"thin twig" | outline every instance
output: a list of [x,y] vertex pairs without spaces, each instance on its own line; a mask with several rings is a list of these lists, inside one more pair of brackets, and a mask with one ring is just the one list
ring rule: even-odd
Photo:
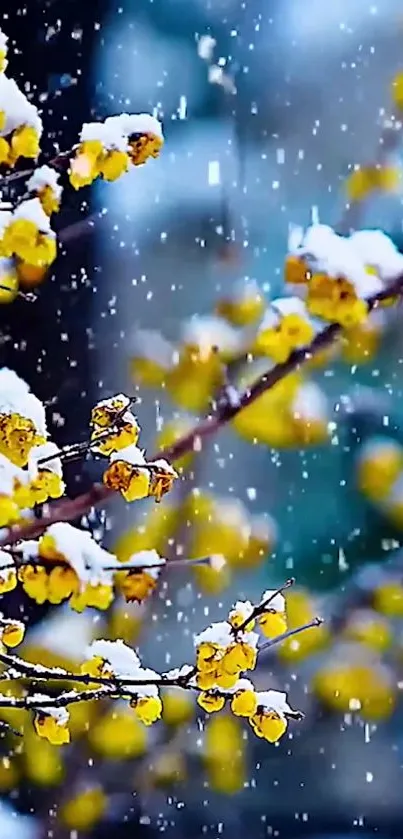
[[294,629],[290,629],[278,636],[269,640],[263,644],[259,648],[259,652],[266,650],[276,645],[309,629],[318,627],[324,623],[324,619],[317,616],[309,622],[299,627]]
[[286,583],[271,593],[269,597],[266,598],[254,607],[251,613],[243,622],[240,626],[235,629],[235,633],[240,633],[244,631],[250,622],[266,612],[269,605],[276,597],[295,584],[295,578],[290,578]]

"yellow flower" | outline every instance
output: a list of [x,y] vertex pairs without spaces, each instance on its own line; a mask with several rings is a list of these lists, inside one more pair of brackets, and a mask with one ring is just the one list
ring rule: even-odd
[[26,728],[24,732],[22,757],[23,761],[23,769],[28,779],[37,785],[45,787],[55,786],[61,783],[63,776],[63,766],[59,748],[50,744],[47,740],[39,739],[34,732],[31,733],[30,729]]
[[[288,375],[246,408],[239,412],[231,423],[241,437],[254,443],[259,443],[273,447],[280,447],[294,445],[295,441],[294,430],[289,415],[290,407],[302,380],[301,373],[294,373]],[[252,381],[248,378],[241,382],[242,387],[249,387],[263,370],[257,369]],[[251,365],[252,370],[255,365]]]
[[110,711],[98,719],[89,729],[88,735],[90,744],[99,754],[112,760],[132,759],[145,753],[147,745],[147,735],[144,728],[130,711],[125,708]]
[[91,184],[97,176],[98,172],[98,164],[104,153],[103,147],[101,142],[97,140],[81,142],[74,159],[70,161],[69,177],[70,183],[76,190]]
[[372,167],[359,167],[352,172],[347,179],[345,185],[348,199],[353,202],[362,202],[376,187],[376,170]]
[[212,349],[204,353],[194,347],[184,347],[176,364],[167,372],[166,381],[166,388],[173,401],[182,408],[194,412],[200,412],[207,409],[212,397],[223,383],[223,367],[218,354]]
[[260,711],[248,719],[252,728],[257,736],[265,739],[271,743],[275,743],[283,736],[287,729],[287,722],[285,718],[273,711]]
[[291,313],[282,317],[279,323],[276,327],[268,329],[263,329],[257,336],[255,343],[255,348],[257,353],[261,353],[270,357],[277,363],[285,362],[289,357],[294,349],[309,344],[314,336],[314,329],[307,319],[296,313]]
[[108,457],[113,453],[137,443],[139,436],[140,428],[136,421],[124,422],[123,420],[116,430],[111,430],[107,436],[104,428],[95,428],[91,434],[91,442],[93,450]]
[[1,628],[1,640],[5,646],[12,648],[18,646],[23,640],[25,632],[25,627],[23,623],[17,620],[8,620]]
[[[245,615],[241,610],[233,609],[229,614],[228,621],[235,630],[244,625],[245,621]],[[253,630],[255,626],[255,619],[251,619],[244,627],[244,631],[249,632]]]
[[47,740],[54,745],[62,745],[70,742],[70,735],[67,723],[61,723],[53,716],[44,712],[36,712],[34,718],[34,727],[37,734],[41,737]]
[[149,726],[161,718],[162,714],[162,703],[160,698],[155,696],[146,696],[144,697],[139,697],[131,701],[131,706],[134,710],[137,717],[144,725]]
[[48,593],[47,588],[47,574],[45,568],[31,565],[27,565],[19,569],[18,573],[18,577],[22,584],[23,588],[27,595],[40,605],[46,602]]
[[0,595],[7,593],[15,589],[17,585],[17,573],[15,569],[9,569],[5,570],[0,570]]
[[14,465],[23,467],[27,465],[29,454],[33,446],[42,444],[46,442],[44,438],[38,434],[32,421],[18,414],[13,413],[8,415],[0,415],[0,453],[5,455]]
[[111,182],[116,180],[129,170],[129,158],[126,152],[115,150],[111,150],[104,155],[98,164],[98,173],[106,180]]
[[109,585],[100,583],[98,584],[88,584],[82,589],[75,588],[69,601],[71,608],[78,612],[82,612],[86,608],[96,608],[104,611],[109,608],[113,600],[113,587]]
[[54,604],[59,604],[72,595],[78,589],[78,580],[74,571],[68,565],[46,568],[27,564],[20,568],[18,572],[18,576],[26,593],[40,605],[48,601]]
[[189,557],[196,558],[222,556],[229,565],[235,567],[244,565],[244,557],[248,549],[250,533],[250,526],[247,513],[242,503],[235,499],[228,500],[224,499],[218,499],[209,504],[209,509],[192,522],[191,541],[189,549]]
[[56,605],[59,604],[76,592],[79,586],[79,582],[74,570],[67,565],[61,567],[57,566],[48,573],[47,584],[47,598],[49,602]]
[[308,268],[304,260],[290,253],[285,260],[284,273],[284,279],[286,284],[296,285],[307,284],[311,276]]
[[386,651],[390,646],[392,639],[391,629],[387,622],[375,614],[370,612],[361,614],[360,612],[352,616],[344,630],[343,635],[349,640],[365,644],[371,649],[381,653]]
[[45,266],[31,265],[19,260],[17,260],[17,265],[18,279],[23,287],[31,289],[42,283],[48,272],[48,266],[44,265]]
[[148,598],[155,589],[157,584],[157,579],[145,571],[139,572],[131,572],[121,573],[117,574],[119,587],[127,602],[133,601],[142,602]]
[[126,501],[130,502],[148,497],[151,484],[151,478],[150,471],[144,469],[140,471],[127,462],[117,460],[112,462],[103,474],[103,483],[110,489],[121,492]]
[[213,789],[221,794],[234,794],[243,788],[245,780],[245,748],[239,721],[225,714],[208,718],[205,730],[205,749],[204,756],[209,784]]
[[21,510],[27,509],[31,509],[36,503],[34,495],[29,484],[21,483],[17,478],[14,481],[13,500]]
[[186,778],[186,765],[182,754],[173,752],[167,751],[158,753],[153,760],[151,771],[152,780],[157,787],[162,787],[184,781]]
[[395,482],[403,470],[403,448],[393,440],[387,438],[373,441],[369,440],[367,445],[360,452],[357,465],[357,483],[359,488],[367,498],[376,503],[387,498]]
[[392,82],[392,97],[394,102],[398,109],[403,109],[403,72],[397,73]]
[[38,473],[37,477],[32,481],[29,490],[32,496],[33,502],[35,504],[45,503],[49,498],[54,499],[61,498],[65,490],[65,485],[62,479],[56,474],[46,469],[41,469]]
[[93,827],[100,822],[105,812],[107,804],[107,798],[101,787],[93,787],[78,794],[63,804],[60,810],[60,818],[62,822],[67,828],[81,832],[91,831]]
[[135,135],[129,138],[129,154],[131,161],[135,166],[142,165],[146,162],[149,157],[154,158],[158,157],[163,144],[163,139],[154,135],[149,133],[142,135]]
[[399,618],[403,617],[403,587],[398,580],[392,580],[378,586],[374,592],[373,600],[375,609],[390,618]]
[[246,717],[250,718],[256,714],[257,706],[257,698],[255,692],[252,690],[239,690],[234,695],[231,701],[231,711],[237,716]]
[[210,713],[216,712],[222,710],[225,704],[225,698],[217,693],[211,692],[201,692],[198,696],[197,701],[200,706],[206,711]]
[[344,332],[341,348],[342,352],[342,358],[347,362],[351,364],[358,364],[365,363],[372,360],[379,348],[382,330],[376,327],[371,327],[369,322],[354,327]]
[[273,638],[284,633],[287,629],[287,622],[285,613],[280,613],[268,610],[258,617],[258,622],[264,635],[268,638]]
[[114,673],[109,669],[106,660],[99,656],[94,656],[94,657],[82,663],[80,670],[83,675],[88,675],[97,677],[108,678],[112,678]]
[[8,527],[17,522],[20,516],[20,511],[18,506],[15,501],[10,497],[6,495],[0,494],[0,527]]
[[8,165],[11,163],[10,158],[10,146],[8,142],[4,137],[0,137],[0,165]]
[[246,643],[241,641],[227,648],[222,660],[221,665],[223,673],[229,675],[238,674],[245,670],[253,670],[256,664],[257,654],[257,650]]
[[[7,49],[1,49],[0,52],[0,73],[4,73],[6,69],[8,64],[7,55]],[[0,130],[5,126],[3,125],[1,129]]]
[[354,711],[359,711],[361,716],[365,719],[376,721],[388,718],[394,710],[395,704],[395,691],[388,673],[385,668],[368,664],[359,665],[348,663],[334,666],[331,664],[319,670],[314,679],[313,686],[317,694],[328,707],[343,713]]
[[264,312],[265,304],[264,296],[257,290],[255,293],[248,295],[231,298],[223,297],[217,304],[215,310],[218,315],[224,318],[235,327],[242,327],[251,325],[257,322]]
[[197,565],[193,566],[192,573],[199,588],[202,592],[208,595],[216,595],[220,593],[228,587],[231,581],[231,573],[228,565],[225,561],[217,567],[210,564]]
[[180,689],[172,688],[164,692],[163,699],[163,707],[162,718],[165,724],[172,726],[178,726],[192,719],[194,710],[192,695]]
[[[279,645],[278,654],[281,660],[290,662],[303,660],[308,656],[316,652],[327,644],[329,640],[329,630],[328,630],[325,625],[307,630],[295,637],[288,638]],[[307,593],[303,590],[295,590],[288,592],[287,599],[287,624],[290,629],[294,629],[312,620],[316,613],[313,603]]]
[[38,132],[32,127],[28,125],[24,125],[13,132],[11,140],[11,154],[14,160],[16,160],[21,157],[35,159],[39,156],[40,149]]
[[214,669],[217,659],[221,656],[224,651],[224,648],[217,644],[208,642],[203,642],[198,645],[196,652],[196,661],[198,669],[203,670],[207,670]]
[[119,418],[119,417],[123,417],[125,410],[129,408],[130,403],[130,399],[123,394],[119,394],[96,404],[92,409],[90,422],[92,426],[98,426],[104,429],[114,425]]

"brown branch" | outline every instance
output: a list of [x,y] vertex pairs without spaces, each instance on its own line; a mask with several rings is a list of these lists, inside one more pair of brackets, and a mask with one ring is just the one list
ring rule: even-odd
[[[342,327],[337,324],[330,324],[317,334],[309,345],[295,350],[291,353],[287,361],[277,364],[269,371],[261,376],[252,386],[239,396],[239,402],[229,401],[223,402],[203,420],[190,431],[170,446],[153,455],[152,460],[163,457],[169,461],[173,461],[194,450],[199,450],[201,442],[229,423],[241,412],[288,375],[301,367],[319,353],[333,344],[336,338],[342,334]],[[0,541],[0,546],[13,545],[22,540],[35,538],[40,535],[52,524],[59,522],[66,522],[81,518],[92,508],[103,504],[115,496],[116,492],[96,482],[89,490],[73,499],[65,499],[51,506],[49,511],[39,520],[9,528]],[[403,291],[403,275],[399,275],[388,287],[368,298],[369,312],[376,308],[384,301],[401,295]]]

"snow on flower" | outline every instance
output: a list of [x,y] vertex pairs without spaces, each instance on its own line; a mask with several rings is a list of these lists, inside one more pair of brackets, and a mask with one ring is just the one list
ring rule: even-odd
[[121,640],[112,641],[100,639],[92,642],[87,648],[85,656],[87,660],[94,659],[101,659],[109,665],[113,675],[123,679],[133,679],[138,678],[141,670],[141,662],[136,652]]
[[59,456],[61,451],[57,445],[49,441],[43,444],[33,447],[29,453],[28,462],[28,473],[31,480],[35,480],[38,476],[41,465],[41,461],[46,461],[46,469],[61,478],[62,478],[63,472],[62,463]]
[[196,315],[182,325],[182,341],[185,346],[196,347],[202,355],[208,355],[211,351],[215,349],[220,353],[224,355],[234,355],[242,351],[244,347],[244,338],[243,333],[233,327],[223,318],[213,315],[206,315],[202,316]]
[[38,192],[42,190],[46,187],[50,187],[60,199],[62,192],[62,188],[58,181],[60,176],[56,170],[47,165],[43,165],[35,169],[35,170],[27,182],[26,187],[29,192]]

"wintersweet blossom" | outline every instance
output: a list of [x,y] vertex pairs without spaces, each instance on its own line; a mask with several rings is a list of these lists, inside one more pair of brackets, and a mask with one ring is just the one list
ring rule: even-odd
[[115,490],[119,490],[126,501],[132,501],[154,495],[156,501],[160,500],[164,494],[170,490],[174,481],[179,476],[170,464],[163,459],[147,462],[143,452],[135,445],[130,445],[112,454],[110,458],[110,464],[104,473],[103,480],[108,487]]
[[[42,122],[39,116],[37,108],[30,102],[13,79],[8,78],[3,71],[0,75],[0,163],[13,167],[20,157],[34,159],[39,155],[42,130]],[[0,41],[0,55],[4,50],[4,37],[3,32]],[[1,62],[4,68],[4,56]]]
[[161,125],[156,118],[147,114],[123,114],[107,118],[104,122],[85,123],[81,132],[79,145],[75,156],[70,165],[70,182],[75,189],[91,184],[97,176],[102,176],[105,180],[114,181],[128,171],[129,164],[140,165],[144,164],[149,157],[157,158],[163,143],[163,135]]
[[59,183],[59,173],[49,165],[44,165],[37,168],[27,182],[26,187],[28,192],[34,194],[39,198],[42,207],[47,216],[51,216],[55,212],[59,211],[63,191],[62,187]]
[[[60,522],[50,526],[38,542],[24,543],[23,551],[26,561],[18,570],[18,576],[27,594],[39,603],[49,602],[59,603],[68,598],[71,607],[78,611],[90,606],[102,609],[108,608],[113,598],[113,570],[104,570],[108,568],[119,567],[116,558],[97,544],[90,534],[65,523]],[[39,567],[35,561],[30,562],[30,558],[36,555],[44,562]]]
[[153,550],[144,550],[129,557],[128,562],[132,570],[124,572],[124,563],[122,566],[122,571],[117,574],[117,581],[121,591],[127,601],[135,601],[140,603],[149,597],[156,587],[161,570],[166,564],[166,560],[158,555],[157,551]]
[[259,625],[264,635],[269,638],[273,638],[285,632],[287,628],[286,609],[286,603],[283,595],[272,590],[268,590],[263,593],[261,600],[263,607],[262,613],[258,618]]
[[257,354],[268,355],[274,362],[283,362],[287,360],[293,350],[308,345],[318,330],[303,301],[296,297],[274,299],[262,317],[254,344],[254,349]]
[[235,636],[234,629],[229,622],[223,621],[210,626],[195,638],[197,674],[197,686],[207,691],[216,688],[232,688],[241,673],[246,670],[254,669],[256,663],[258,634],[250,631],[238,632]]
[[366,321],[368,314],[367,300],[371,295],[382,291],[386,284],[394,280],[403,272],[403,257],[389,238],[379,230],[365,230],[357,232],[348,237],[339,236],[331,227],[314,222],[306,231],[295,227],[291,229],[289,239],[289,252],[285,268],[285,280],[292,285],[306,288],[306,304],[310,313],[325,320],[338,323],[348,329]]
[[257,736],[265,739],[272,743],[277,742],[286,731],[288,720],[292,718],[301,718],[300,712],[294,710],[288,705],[286,693],[273,690],[256,693],[257,705],[257,710],[249,720],[251,726]]
[[[62,745],[70,742],[70,734],[68,729],[69,713],[66,708],[56,708],[47,707],[46,712],[40,710],[36,712],[34,719],[34,728],[39,737],[46,739],[53,745]],[[39,693],[35,698],[39,705],[42,697]]]

